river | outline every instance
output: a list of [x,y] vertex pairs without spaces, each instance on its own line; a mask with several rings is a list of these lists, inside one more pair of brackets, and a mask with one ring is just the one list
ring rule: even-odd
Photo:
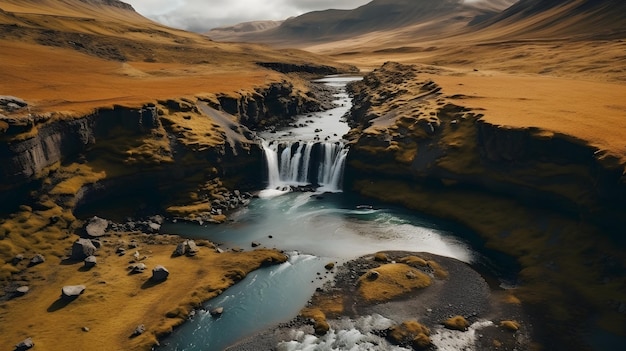
[[[231,216],[232,221],[226,224],[205,226],[183,223],[171,223],[164,226],[163,231],[188,237],[209,239],[224,249],[251,249],[251,242],[258,242],[261,246],[283,250],[289,254],[289,261],[280,265],[257,270],[218,297],[205,303],[205,310],[201,310],[163,342],[159,350],[221,350],[243,338],[295,317],[317,288],[333,277],[323,267],[330,262],[338,264],[363,255],[385,250],[401,250],[431,253],[454,258],[468,263],[485,262],[485,257],[477,252],[477,243],[469,233],[451,224],[399,209],[372,203],[341,191],[341,174],[347,151],[340,137],[348,131],[348,126],[340,119],[350,108],[349,98],[343,88],[346,83],[358,77],[328,77],[321,82],[342,88],[336,96],[337,107],[331,110],[298,117],[297,128],[260,135],[264,139],[268,166],[268,187],[245,208]],[[290,191],[291,187],[312,183],[318,186],[317,191],[301,192]],[[213,318],[207,311],[217,306],[225,308],[221,318]]]

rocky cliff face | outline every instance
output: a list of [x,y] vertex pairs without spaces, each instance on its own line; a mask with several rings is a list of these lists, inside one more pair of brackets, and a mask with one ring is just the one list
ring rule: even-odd
[[485,241],[486,246],[514,257],[521,265],[517,289],[511,290],[536,317],[537,340],[550,350],[592,349],[587,339],[573,336],[605,330],[622,336],[623,331],[611,326],[626,324],[626,315],[618,308],[626,298],[626,293],[616,286],[624,283],[623,231],[626,209],[626,181],[623,175],[624,166],[603,161],[598,152],[579,139],[530,128],[509,128],[489,123],[480,110],[464,107],[464,95],[448,96],[437,83],[424,77],[423,73],[435,73],[432,68],[387,63],[350,87],[355,102],[351,114],[350,149],[346,171],[347,185],[361,194],[459,222],[476,231]]
[[625,223],[620,213],[626,211],[626,182],[622,175],[623,168],[605,164],[595,157],[597,151],[580,140],[564,135],[556,135],[532,128],[516,129],[494,125],[483,119],[479,111],[473,111],[463,106],[463,96],[447,96],[435,82],[419,78],[420,68],[389,63],[351,86],[355,102],[351,116],[353,145],[350,153],[348,175],[357,178],[364,171],[371,176],[400,178],[418,182],[424,181],[483,189],[484,191],[514,197],[533,206],[546,207],[615,228]]
[[[173,203],[198,202],[210,203],[210,191],[200,189],[209,183],[230,188],[258,189],[262,186],[264,171],[262,150],[256,143],[254,134],[246,126],[259,127],[287,120],[295,114],[320,108],[320,104],[314,97],[295,88],[288,82],[272,84],[254,92],[205,97],[198,100],[185,99],[162,101],[139,108],[119,107],[100,109],[88,116],[30,115],[23,109],[2,117],[3,124],[0,147],[0,156],[4,164],[0,172],[0,188],[6,196],[14,189],[37,180],[50,183],[45,191],[52,191],[54,185],[67,179],[58,176],[65,165],[76,163],[87,165],[95,172],[104,171],[106,176],[81,187],[75,202],[81,204],[100,198],[106,193],[129,184],[152,184],[153,188],[174,199],[176,192],[187,191],[195,194],[192,199],[179,199]],[[3,203],[13,200],[2,198]]]

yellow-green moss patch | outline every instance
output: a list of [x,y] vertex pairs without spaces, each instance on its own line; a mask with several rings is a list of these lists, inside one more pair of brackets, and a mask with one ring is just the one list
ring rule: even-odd
[[370,270],[361,276],[358,281],[358,291],[360,296],[368,302],[379,302],[393,299],[418,289],[424,288],[432,284],[431,278],[419,270],[405,264],[399,263],[393,264],[386,264],[374,269]]
[[449,329],[462,331],[466,331],[470,325],[468,321],[462,316],[457,315],[448,319],[443,322],[444,326]]

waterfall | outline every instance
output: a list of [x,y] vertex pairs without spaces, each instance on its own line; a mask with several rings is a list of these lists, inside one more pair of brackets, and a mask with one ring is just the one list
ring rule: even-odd
[[268,142],[264,141],[262,145],[265,152],[268,172],[268,189],[277,189],[284,190],[292,186],[301,186],[310,185],[319,186],[323,191],[338,192],[342,191],[343,172],[348,150],[342,142],[321,142],[317,141],[297,142]]

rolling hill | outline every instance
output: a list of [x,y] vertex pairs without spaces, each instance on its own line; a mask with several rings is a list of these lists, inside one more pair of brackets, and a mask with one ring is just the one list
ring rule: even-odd
[[468,2],[461,0],[446,0],[440,1],[418,0],[375,0],[353,10],[328,10],[311,12],[286,20],[278,27],[260,31],[248,32],[231,32],[231,36],[225,37],[222,33],[211,31],[206,34],[210,37],[216,34],[222,34],[222,38],[234,41],[249,41],[270,43],[281,46],[300,46],[304,43],[319,43],[330,42],[376,32],[386,32],[395,33],[399,30],[413,37],[437,36],[450,33],[457,30],[471,22],[481,22],[495,15],[516,1],[514,0],[492,0],[477,2]]
[[221,91],[230,91],[264,85],[272,81],[280,81],[285,79],[276,72],[260,68],[257,62],[277,62],[303,66],[338,66],[329,59],[296,50],[283,50],[279,52],[258,44],[230,44],[214,42],[201,35],[167,27],[147,19],[135,12],[131,6],[117,0],[0,0],[0,29],[3,34],[0,40],[0,73],[3,77],[0,90],[25,99],[44,110],[85,112],[95,107],[115,103],[139,104],[157,99]]

